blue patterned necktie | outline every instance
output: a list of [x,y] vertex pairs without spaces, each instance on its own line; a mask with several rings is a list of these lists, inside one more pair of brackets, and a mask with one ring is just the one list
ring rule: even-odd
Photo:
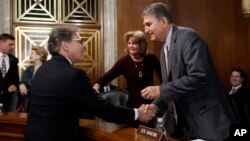
[[2,70],[1,68],[2,77],[4,78],[6,74],[6,66],[5,57],[5,53],[2,58]]

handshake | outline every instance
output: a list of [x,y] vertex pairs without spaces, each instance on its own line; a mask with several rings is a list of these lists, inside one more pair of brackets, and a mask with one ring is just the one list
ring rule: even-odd
[[148,105],[143,104],[137,109],[138,111],[139,116],[138,114],[138,120],[142,122],[147,123],[153,118],[154,118],[156,113],[157,113],[158,109],[154,104],[146,104]]

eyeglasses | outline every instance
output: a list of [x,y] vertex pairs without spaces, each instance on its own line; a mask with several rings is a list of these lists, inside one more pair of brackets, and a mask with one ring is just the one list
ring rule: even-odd
[[84,40],[82,39],[72,39],[72,41],[76,41],[80,43],[82,45],[84,45]]

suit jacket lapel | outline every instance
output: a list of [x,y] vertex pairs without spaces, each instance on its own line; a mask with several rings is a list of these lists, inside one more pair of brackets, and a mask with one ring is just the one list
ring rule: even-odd
[[13,65],[13,60],[12,55],[11,57],[8,53],[9,61],[9,68],[6,73],[6,77],[7,76],[11,69]]
[[168,53],[168,64],[169,70],[167,78],[168,76],[168,79],[171,72],[172,60],[173,53],[172,46],[173,45],[170,45]]
[[177,27],[174,25],[173,24],[172,34],[169,50],[168,57],[168,61],[169,73],[167,74],[167,78],[169,78],[169,76],[171,73],[173,61],[173,55],[175,51],[174,46],[177,38],[177,34],[176,33]]
[[177,28],[174,24],[173,27],[171,41],[169,49],[168,58],[168,64],[169,72],[167,72],[165,58],[164,49],[164,45],[162,46],[160,58],[161,66],[161,70],[162,74],[163,82],[167,82],[169,81],[169,77],[171,73],[172,62],[173,60],[173,55],[175,51],[174,49],[175,43],[177,39],[177,35],[176,32]]

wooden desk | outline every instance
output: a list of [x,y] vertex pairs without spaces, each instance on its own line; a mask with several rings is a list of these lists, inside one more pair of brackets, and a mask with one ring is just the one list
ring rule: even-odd
[[0,141],[21,141],[23,137],[25,129],[27,118],[27,114],[25,113],[0,113]]
[[[137,130],[136,128],[128,127],[121,125],[116,124],[114,123],[110,123],[102,121],[93,120],[85,119],[80,119],[80,124],[81,130],[83,134],[83,141],[85,140],[102,141],[150,141],[153,139],[144,136],[140,134],[137,134]],[[25,130],[28,115],[29,114],[25,113],[5,112],[7,113],[0,113],[0,141],[22,141]],[[177,140],[170,138],[169,141],[177,141]]]

